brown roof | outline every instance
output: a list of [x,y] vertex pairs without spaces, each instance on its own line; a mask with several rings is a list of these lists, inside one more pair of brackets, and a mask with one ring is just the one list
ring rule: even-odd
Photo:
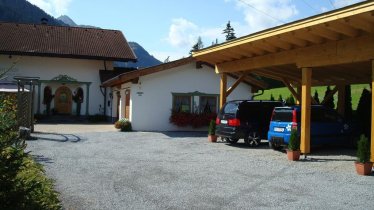
[[141,76],[145,76],[146,75],[151,74],[169,69],[183,65],[195,61],[195,59],[191,57],[186,57],[188,58],[183,58],[178,60],[166,63],[161,64],[159,65],[133,71],[121,74],[106,81],[102,83],[102,85],[107,87],[111,87],[122,84],[128,82],[129,82]]
[[136,57],[126,40],[121,31],[115,30],[110,30],[87,28],[44,25],[9,23],[0,23],[0,54],[18,55],[41,56],[53,57],[74,58],[118,61],[135,61]]
[[[121,74],[110,79],[102,83],[102,86],[108,87],[112,87],[118,85],[129,82],[137,81],[139,77],[155,73],[173,68],[187,64],[192,62],[196,62],[196,68],[201,68],[199,67],[203,64],[210,66],[208,67],[214,68],[214,67],[206,63],[200,62],[195,59],[196,58],[190,57],[186,57],[188,58],[184,58],[170,62],[161,64],[159,65],[146,68],[128,72]],[[267,84],[258,80],[254,78],[250,75],[246,75],[242,82],[244,82],[249,85],[257,87],[260,89],[262,89],[266,88]],[[242,74],[232,73],[228,75],[236,79],[240,77],[241,75]]]

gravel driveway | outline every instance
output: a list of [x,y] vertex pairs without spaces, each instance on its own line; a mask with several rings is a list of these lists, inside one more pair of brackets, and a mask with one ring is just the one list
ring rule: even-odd
[[260,148],[250,149],[240,142],[237,146],[231,146],[224,143],[208,143],[205,133],[173,132],[167,133],[139,132],[123,133],[97,126],[80,127],[76,127],[74,131],[68,133],[67,125],[55,125],[55,128],[64,132],[46,130],[46,125],[37,125],[35,135],[40,139],[28,142],[28,148],[39,162],[45,166],[48,176],[56,180],[56,189],[61,193],[60,197],[65,209],[287,209],[374,209],[374,176],[357,176],[353,165],[354,151],[344,149],[334,150],[332,155],[325,149],[317,149],[317,153],[302,161],[296,162],[287,161],[284,153],[269,150],[265,142]]

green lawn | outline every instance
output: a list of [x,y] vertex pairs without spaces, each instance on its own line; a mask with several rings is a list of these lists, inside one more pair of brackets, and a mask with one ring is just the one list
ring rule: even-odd
[[[290,91],[285,87],[282,88],[276,88],[268,90],[265,90],[263,95],[255,97],[255,100],[270,100],[271,93],[273,95],[276,101],[279,97],[280,94],[284,100],[289,96],[291,95]],[[371,87],[367,84],[363,85],[362,84],[360,85],[351,85],[352,105],[353,110],[356,110],[363,88],[371,89],[369,88]],[[314,95],[315,90],[317,90],[319,97],[320,101],[322,101],[325,94],[326,88],[326,86],[322,86],[318,87],[312,87],[312,95]],[[337,100],[337,92],[334,96],[334,101],[336,106]],[[332,90],[335,87],[331,87]]]

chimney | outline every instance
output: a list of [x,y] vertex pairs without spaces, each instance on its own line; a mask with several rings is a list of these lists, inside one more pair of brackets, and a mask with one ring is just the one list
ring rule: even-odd
[[48,25],[48,19],[43,17],[42,19],[41,17],[41,24],[44,25]]

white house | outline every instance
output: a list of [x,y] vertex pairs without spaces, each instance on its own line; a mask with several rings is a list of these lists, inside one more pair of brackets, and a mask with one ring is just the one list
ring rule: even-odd
[[[206,64],[199,63],[190,57],[163,64],[122,74],[104,82],[103,86],[112,88],[113,96],[113,104],[119,107],[113,110],[114,112],[113,116],[131,119],[133,130],[150,131],[167,131],[190,130],[196,130],[191,127],[177,127],[169,122],[169,118],[173,109],[188,112],[198,112],[208,108],[213,112],[218,112],[219,88],[220,76],[215,73],[214,68]],[[250,99],[252,95],[251,90],[250,81],[257,85],[254,89],[264,84],[249,78],[239,84],[233,92],[229,95],[228,100],[243,99]],[[234,84],[237,77],[231,74],[232,77],[228,77],[228,85]]]
[[111,108],[109,92],[105,88],[101,87],[100,70],[105,72],[113,70],[113,61],[135,61],[136,57],[131,49],[122,33],[116,30],[108,30],[87,28],[13,23],[0,23],[0,69],[5,70],[15,63],[14,68],[6,74],[5,80],[13,81],[14,76],[29,77],[39,77],[40,79],[36,87],[34,106],[34,113],[46,114],[48,105],[56,114],[60,114],[75,115],[80,106],[80,114],[85,115],[104,114],[110,118]]

